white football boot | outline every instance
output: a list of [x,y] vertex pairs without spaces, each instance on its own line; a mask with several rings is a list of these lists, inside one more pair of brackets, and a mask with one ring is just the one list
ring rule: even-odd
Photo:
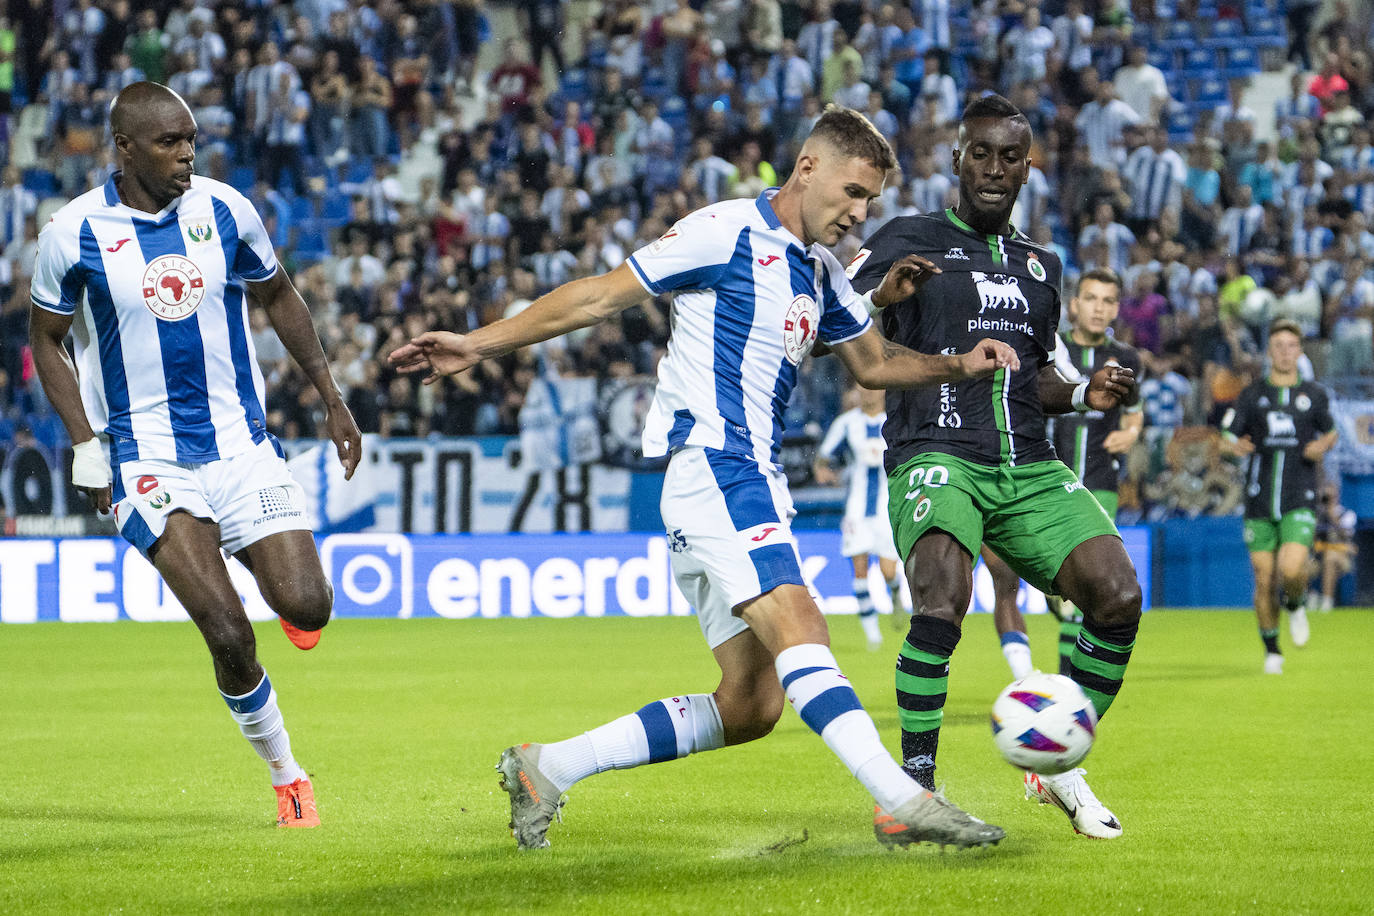
[[1084,780],[1085,771],[1080,767],[1061,774],[1044,776],[1027,771],[1024,778],[1026,798],[1035,799],[1041,804],[1052,804],[1065,813],[1077,833],[1094,838],[1107,839],[1119,837],[1123,832],[1119,821],[1098,799]]
[[1294,645],[1300,648],[1305,646],[1308,642],[1310,634],[1310,627],[1306,614],[1305,607],[1300,606],[1289,613],[1289,631]]
[[1279,675],[1283,673],[1283,658],[1282,654],[1274,653],[1267,653],[1265,657],[1263,672],[1267,674]]

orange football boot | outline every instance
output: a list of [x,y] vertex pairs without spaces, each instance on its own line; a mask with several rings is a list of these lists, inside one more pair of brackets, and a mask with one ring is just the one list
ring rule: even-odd
[[277,795],[278,805],[277,827],[307,828],[319,826],[320,822],[313,793],[312,785],[308,779],[298,779],[289,784],[274,787]]
[[293,645],[302,650],[309,650],[316,646],[321,638],[322,630],[309,631],[300,629],[279,617],[279,622],[284,632]]

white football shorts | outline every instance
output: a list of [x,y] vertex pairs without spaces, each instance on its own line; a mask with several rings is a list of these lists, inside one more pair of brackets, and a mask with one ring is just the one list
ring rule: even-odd
[[885,512],[871,516],[844,516],[841,522],[841,553],[845,558],[863,555],[876,555],[884,559],[899,560],[889,518]]
[[165,530],[167,518],[172,512],[181,511],[219,523],[222,548],[231,554],[271,534],[289,530],[309,530],[304,494],[270,439],[262,441],[251,450],[232,457],[204,463],[189,463],[158,459],[133,460],[119,463],[114,470],[114,512],[121,535],[146,555]]
[[746,629],[747,625],[732,613],[733,608],[785,584],[804,585],[797,546],[789,526],[795,512],[782,471],[763,467],[749,456],[694,446],[676,450],[667,468],[661,500],[661,511],[671,552],[671,564],[677,584],[695,610],[705,638],[712,649]]

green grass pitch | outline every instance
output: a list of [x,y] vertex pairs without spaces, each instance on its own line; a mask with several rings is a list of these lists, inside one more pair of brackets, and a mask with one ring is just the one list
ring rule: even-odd
[[[273,623],[258,626],[259,653],[273,677],[298,757],[313,775],[323,826],[313,831],[277,830],[267,772],[235,728],[213,686],[206,650],[190,624],[37,625],[0,628],[0,913],[376,913],[380,912],[1074,914],[1369,913],[1374,907],[1374,761],[1369,612],[1313,614],[1311,645],[1289,653],[1283,677],[1261,675],[1262,651],[1248,612],[1154,611],[1146,616],[1125,686],[1086,762],[1092,785],[1124,823],[1125,836],[1109,843],[1075,836],[1060,812],[1022,800],[1018,774],[999,759],[989,736],[987,708],[1008,677],[988,616],[971,617],[954,661],[941,752],[941,778],[952,800],[1008,831],[1000,847],[979,851],[884,850],[873,840],[868,796],[790,709],[769,739],[679,762],[602,775],[575,786],[549,851],[520,854],[506,830],[507,805],[492,766],[511,742],[561,739],[675,693],[710,691],[716,670],[692,619],[335,621],[312,653],[294,651]],[[897,635],[882,653],[867,653],[854,618],[831,619],[835,652],[891,747],[898,743],[891,671]],[[1052,621],[1034,617],[1031,636],[1038,664],[1053,667]]]

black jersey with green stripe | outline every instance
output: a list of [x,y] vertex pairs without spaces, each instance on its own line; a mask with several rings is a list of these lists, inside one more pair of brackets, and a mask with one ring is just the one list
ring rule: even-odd
[[[1120,428],[1120,418],[1123,410],[1138,410],[1138,398],[1133,404],[1108,411],[1093,411],[1055,416],[1051,420],[1051,440],[1060,459],[1071,468],[1088,489],[1116,491],[1119,484],[1119,461],[1116,455],[1107,452],[1103,444],[1110,433]],[[1063,334],[1062,339],[1073,367],[1081,378],[1088,379],[1097,371],[1112,363],[1133,370],[1137,379],[1141,376],[1141,361],[1137,351],[1132,347],[1109,338],[1100,346],[1087,346],[1073,342],[1070,334]]]
[[1316,507],[1317,465],[1303,456],[1304,446],[1335,428],[1326,390],[1315,382],[1302,382],[1294,386],[1275,386],[1267,379],[1254,381],[1242,391],[1222,420],[1223,432],[1238,437],[1249,437],[1256,447],[1249,457],[1246,472],[1246,518],[1278,520],[1290,510]]
[[859,293],[876,289],[893,263],[911,253],[922,255],[943,269],[928,278],[914,296],[881,311],[881,329],[887,338],[924,354],[967,352],[982,338],[999,339],[1017,350],[1022,368],[1014,373],[999,369],[992,377],[916,389],[888,390],[885,464],[889,473],[917,454],[936,450],[986,465],[1020,465],[1056,457],[1047,437],[1045,416],[1039,395],[1038,374],[1051,360],[1060,309],[1061,263],[1053,251],[1030,242],[1023,234],[991,235],[977,232],[950,211],[892,219],[867,240],[847,271]]

